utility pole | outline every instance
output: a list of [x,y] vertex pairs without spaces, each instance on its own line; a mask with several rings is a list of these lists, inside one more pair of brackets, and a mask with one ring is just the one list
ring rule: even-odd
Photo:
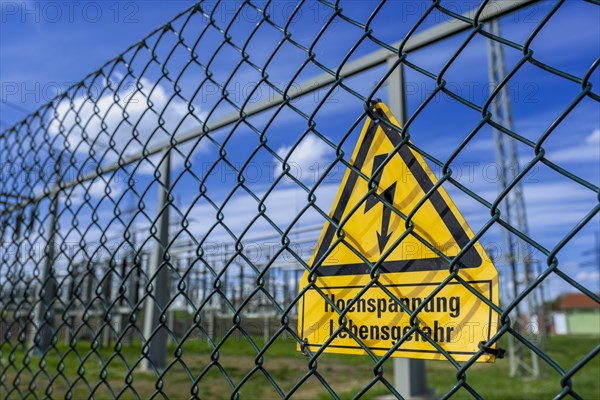
[[[406,399],[433,399],[433,391],[427,387],[425,360],[401,358],[393,358],[394,374],[394,385],[399,394]],[[396,66],[397,57],[388,58],[388,68],[395,68],[389,77],[388,92],[388,105],[390,110],[402,127],[406,123],[407,117],[407,110],[405,84],[404,67],[403,63]]]
[[157,221],[157,241],[154,248],[148,274],[149,278],[148,287],[152,285],[152,290],[146,292],[144,316],[144,337],[146,341],[145,346],[148,350],[147,356],[142,359],[141,370],[148,371],[153,368],[160,371],[166,367],[166,360],[168,339],[167,316],[166,308],[170,299],[171,279],[171,268],[165,258],[165,250],[169,242],[169,230],[170,184],[171,161],[170,150],[167,150],[161,168],[161,173],[158,188]]
[[40,289],[38,293],[38,297],[34,312],[34,318],[35,324],[31,332],[29,339],[29,345],[39,354],[45,354],[52,344],[52,341],[55,336],[54,327],[54,311],[51,305],[55,300],[57,296],[57,282],[54,269],[56,232],[58,223],[58,212],[60,197],[60,188],[62,177],[61,165],[62,161],[62,152],[58,157],[54,169],[54,173],[56,180],[55,185],[56,191],[51,200],[47,243],[44,252],[44,263],[40,279]]

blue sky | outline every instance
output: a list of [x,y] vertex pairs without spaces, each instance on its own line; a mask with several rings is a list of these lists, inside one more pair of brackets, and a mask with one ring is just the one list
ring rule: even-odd
[[[235,109],[221,106],[210,112],[221,96],[218,86],[206,84],[196,92],[206,73],[190,60],[190,53],[178,41],[194,49],[200,62],[209,66],[215,82],[226,85],[234,103],[241,106],[260,80],[260,72],[244,64],[232,75],[233,69],[241,60],[239,53],[227,44],[212,58],[224,35],[211,27],[199,43],[194,43],[208,21],[197,14],[185,25],[185,16],[172,24],[179,37],[169,32],[149,38],[148,43],[159,63],[149,63],[151,51],[133,49],[123,56],[134,76],[130,76],[124,62],[108,64],[100,77],[88,77],[85,82],[116,142],[112,144],[83,89],[71,90],[68,100],[54,102],[58,117],[43,120],[52,137],[60,137],[61,128],[70,131],[66,141],[81,164],[94,163],[89,158],[90,149],[113,148],[98,162],[104,166],[115,161],[120,150],[132,155],[143,147],[131,141],[131,126],[119,125],[125,108],[143,140],[156,144],[169,139],[165,131],[182,133],[199,128],[201,120],[213,121]],[[182,1],[71,3],[2,2],[0,78],[2,84],[1,129],[7,128],[49,101],[72,83],[79,81],[193,3]],[[290,157],[297,178],[310,189],[335,156],[335,150],[311,132],[289,156],[293,144],[307,129],[307,120],[287,107],[268,125],[274,109],[248,119],[259,130],[265,130],[272,153],[260,149],[246,173],[247,185],[262,197],[281,170],[274,154]],[[599,195],[538,163],[523,182],[531,236],[549,251],[597,204]],[[600,9],[582,2],[566,1],[531,44],[537,60],[581,78],[600,54]],[[127,226],[113,219],[115,204],[100,198],[109,189],[114,197],[124,197],[122,206],[142,200],[147,209],[135,218],[140,226],[147,226],[155,212],[156,184],[149,186],[157,156],[138,166],[134,188],[139,195],[132,196],[122,172],[110,181],[95,180],[88,189],[92,196],[87,201],[79,187],[68,195],[73,213],[65,212],[61,218],[61,233],[66,241],[77,243],[82,233],[89,242],[100,238],[99,230],[86,232],[72,227],[75,221],[84,226],[93,214],[101,217],[97,225],[117,237]],[[535,142],[581,91],[580,86],[526,63],[509,83],[515,131]],[[600,108],[597,102],[585,97],[544,143],[547,158],[598,187],[600,183]],[[439,160],[446,160],[482,117],[446,95],[437,95],[414,121],[411,132],[413,142]],[[201,237],[217,214],[205,198],[195,203],[199,191],[196,176],[202,176],[219,157],[218,147],[206,138],[193,147],[194,141],[178,146],[182,155],[174,155],[174,175],[180,176],[173,191],[181,209],[190,209],[189,236]],[[327,96],[326,89],[294,101],[293,105],[308,115],[326,98],[315,118],[317,132],[337,145],[362,113],[362,102],[343,88]],[[497,197],[497,180],[491,127],[483,128],[455,161],[454,178],[490,202]],[[446,72],[447,88],[481,106],[489,94],[485,37],[476,36]],[[600,230],[598,214],[558,255],[561,269],[592,290],[599,291],[599,266],[582,267],[592,256],[582,254],[594,247],[594,233]],[[402,39],[426,8],[422,2],[389,2],[372,19],[373,36],[390,44]],[[340,18],[331,23],[313,49],[317,61],[334,71],[364,32]],[[266,198],[267,214],[284,231],[306,201],[306,193],[287,178]],[[223,145],[229,161],[239,169],[260,143],[250,126],[239,125],[226,143],[231,126],[213,133],[212,140]],[[554,2],[544,2],[501,19],[502,35],[521,45],[550,10]],[[281,89],[294,77],[308,55],[286,42],[266,66],[270,82]],[[289,26],[293,39],[307,47],[331,17],[331,10],[321,5],[307,4]],[[408,60],[436,75],[468,35],[464,33],[408,55]],[[236,236],[242,233],[256,214],[257,203],[249,194],[238,188],[223,207],[224,219]],[[245,48],[255,66],[265,66],[282,35],[275,28],[263,24]],[[207,181],[207,195],[217,204],[222,204],[236,185],[236,174],[221,161]],[[444,185],[475,232],[489,219],[489,211],[450,184]],[[407,75],[408,108],[411,115],[435,88],[435,81],[409,68]],[[232,42],[241,47],[260,19],[254,10],[245,9],[229,31]],[[366,96],[388,70],[383,65],[343,81],[345,85]],[[328,213],[344,169],[334,169],[317,189],[317,205]],[[365,24],[375,7],[374,2],[342,2],[343,15]],[[293,9],[293,4],[279,1],[270,8],[271,18],[282,26]],[[236,2],[223,5],[215,12],[215,24],[225,29],[234,15]],[[321,225],[324,219],[314,210],[307,211],[295,227]],[[80,144],[84,129],[69,109],[78,109],[96,143]],[[265,221],[252,224],[245,237],[253,237],[275,232]],[[382,48],[374,42],[366,39],[357,47],[350,60]],[[550,297],[572,289],[556,276],[549,281]],[[310,63],[294,80],[300,83],[324,71]],[[342,147],[348,159],[358,136],[360,125],[347,136]],[[437,11],[425,20],[418,32],[449,19]],[[483,244],[500,244],[500,228],[494,227],[482,237]],[[507,69],[511,69],[522,57],[521,52],[505,47]],[[164,120],[165,130],[155,129],[160,116],[144,113],[149,97]],[[271,97],[275,91],[262,83],[254,93],[253,102]],[[221,227],[209,235],[208,242],[233,241]],[[524,165],[534,157],[532,148],[519,144],[519,158]],[[474,2],[448,2],[449,9],[463,13],[473,7]],[[590,76],[596,94],[600,85],[599,69]],[[184,173],[185,157],[191,152],[192,169]],[[388,87],[383,86],[376,95],[386,100]],[[546,266],[546,259],[536,252],[533,256]],[[115,108],[114,93],[122,95]],[[193,115],[188,115],[188,104],[194,107]],[[182,91],[175,96],[175,81]]]

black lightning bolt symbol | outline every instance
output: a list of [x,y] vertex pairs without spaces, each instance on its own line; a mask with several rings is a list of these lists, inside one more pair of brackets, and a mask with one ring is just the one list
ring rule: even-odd
[[[380,232],[376,232],[377,234],[378,244],[380,253],[382,253],[393,232],[388,233],[391,214],[392,210],[383,204],[382,224]],[[381,195],[388,203],[393,204],[396,187],[396,182],[395,182],[384,190]],[[389,154],[382,154],[374,157],[373,165],[371,177],[387,157]],[[381,202],[374,196],[370,196],[365,203],[365,213]],[[383,171],[379,171],[378,175],[373,179],[376,184],[379,185],[380,179]]]

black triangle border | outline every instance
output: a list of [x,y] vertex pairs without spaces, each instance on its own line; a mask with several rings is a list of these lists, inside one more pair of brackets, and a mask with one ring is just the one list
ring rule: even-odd
[[[432,258],[389,261],[383,261],[378,269],[382,273],[392,273],[443,270],[449,268],[449,263],[442,257]],[[470,240],[460,223],[437,189],[428,199],[432,204],[460,248],[464,248]],[[401,137],[398,132],[389,126],[389,121],[385,124],[371,120],[359,149],[354,165],[358,170],[362,170],[370,147],[379,126],[396,148],[401,143]],[[405,163],[419,184],[425,194],[434,187],[434,183],[406,144],[399,147],[398,153]],[[371,267],[364,263],[356,264],[320,265],[315,273],[319,276],[359,275],[371,273]],[[351,170],[332,217],[337,225],[341,221],[343,214],[359,176],[355,171]],[[475,246],[471,246],[458,262],[459,268],[476,268],[482,265],[482,259]],[[331,245],[336,229],[332,224],[328,222],[327,229],[314,258],[318,262]]]

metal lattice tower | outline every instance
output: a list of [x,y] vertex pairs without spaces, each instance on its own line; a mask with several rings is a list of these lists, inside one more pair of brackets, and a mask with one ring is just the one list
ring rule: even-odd
[[[510,183],[509,181],[518,180],[504,203],[502,211],[506,220],[514,224],[522,233],[529,234],[522,183],[517,177],[520,171],[516,141],[493,128],[495,148],[495,159],[502,172],[499,177],[498,184],[499,193],[504,192]],[[505,299],[517,298],[520,286],[528,287],[534,278],[529,246],[523,241],[511,235],[503,228],[502,237],[504,250],[503,255],[504,268],[503,273],[503,295]],[[536,378],[540,376],[540,369],[537,355],[531,350],[531,358],[526,357],[524,345],[513,337],[509,335],[510,376],[531,376]],[[492,39],[488,39],[489,80],[492,90],[501,85],[506,76],[504,53],[501,43]],[[543,340],[544,332],[539,328],[540,314],[539,316],[540,305],[535,292],[526,297],[525,311],[518,305],[514,308],[512,318],[515,330],[524,332],[522,324],[523,320],[532,321],[537,321],[538,326],[537,333],[540,338],[539,346],[543,346]],[[492,103],[493,115],[502,116],[502,125],[510,130],[514,129],[509,91],[507,85],[503,85],[500,90],[497,97]],[[498,19],[493,19],[487,24],[491,34],[500,37],[500,27]],[[508,285],[511,280],[513,285]]]

